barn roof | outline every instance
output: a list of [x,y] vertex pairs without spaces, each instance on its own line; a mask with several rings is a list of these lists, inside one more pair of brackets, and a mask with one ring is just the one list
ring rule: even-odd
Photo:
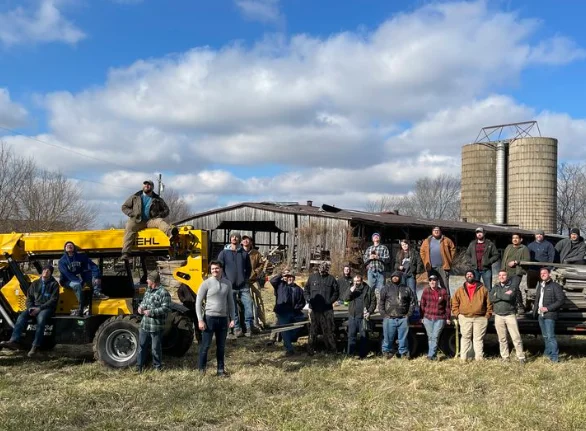
[[520,228],[516,226],[507,226],[479,223],[470,223],[461,221],[445,220],[434,220],[402,215],[388,212],[373,213],[364,211],[338,208],[330,205],[315,206],[311,205],[301,205],[296,202],[243,202],[229,206],[215,209],[196,214],[186,219],[176,222],[180,225],[201,217],[246,207],[281,213],[296,214],[317,217],[324,217],[342,219],[360,223],[396,226],[431,227],[438,225],[444,229],[453,230],[473,231],[480,226],[484,228],[486,232],[503,234],[516,232],[526,235],[532,235],[533,231]]

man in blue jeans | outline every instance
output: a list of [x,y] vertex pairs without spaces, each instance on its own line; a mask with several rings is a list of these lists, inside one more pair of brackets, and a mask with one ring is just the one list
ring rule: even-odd
[[[302,311],[306,303],[303,289],[295,283],[295,274],[289,271],[285,271],[281,274],[277,275],[270,280],[270,282],[274,289],[276,300],[274,311],[277,317],[278,326],[297,322],[305,320],[306,318]],[[288,356],[295,354],[292,343],[296,340],[298,329],[282,332],[283,343]]]
[[[220,252],[217,259],[222,265],[224,277],[231,283],[235,308],[235,314],[234,335],[236,338],[244,336],[250,337],[253,332],[258,333],[258,329],[254,324],[253,305],[253,301],[248,283],[252,270],[250,256],[240,244],[241,240],[241,233],[232,231],[230,234],[230,247],[225,249]],[[239,300],[242,304],[244,309],[244,318],[247,331],[244,335],[243,327],[238,311],[238,304]]]
[[483,226],[476,228],[476,239],[469,244],[466,254],[466,256],[470,264],[474,271],[475,279],[482,282],[489,291],[493,285],[492,282],[492,266],[499,260],[500,256],[496,246],[489,239],[485,238],[485,234]]
[[552,362],[559,362],[559,353],[555,330],[555,323],[558,316],[558,312],[564,303],[566,298],[562,287],[551,279],[549,267],[540,269],[540,281],[537,287],[536,294],[536,299],[533,308],[533,316],[538,318],[539,324],[544,342],[545,346],[544,355],[548,357]]
[[362,276],[358,274],[353,279],[352,285],[342,293],[341,298],[349,303],[348,308],[348,338],[347,355],[351,356],[355,354],[358,334],[358,352],[360,359],[364,359],[368,353],[368,335],[366,326],[369,318],[376,308],[376,300],[374,291],[368,284],[364,282]]
[[374,289],[377,300],[378,301],[380,294],[380,292],[385,283],[385,272],[386,266],[390,261],[390,254],[388,248],[380,243],[381,239],[381,235],[375,232],[372,236],[373,245],[368,247],[363,256],[363,260],[366,265],[367,271],[368,284]]
[[28,356],[32,357],[36,355],[38,349],[41,345],[43,340],[45,327],[48,319],[54,315],[58,303],[59,295],[59,286],[57,282],[53,277],[53,268],[50,264],[42,268],[42,273],[40,278],[32,282],[27,292],[26,306],[26,310],[20,313],[14,327],[12,335],[9,341],[1,342],[0,347],[4,347],[15,350],[20,347],[20,340],[30,318],[36,318],[36,328],[34,340]]
[[408,319],[412,314],[416,303],[415,296],[410,288],[401,284],[402,272],[395,271],[391,277],[390,284],[388,281],[380,292],[380,300],[379,309],[383,317],[383,335],[382,352],[389,360],[396,355],[394,343],[397,336],[399,345],[398,352],[401,358],[409,359],[410,357],[407,338],[408,334]]
[[156,271],[152,271],[147,278],[147,283],[148,287],[142,300],[138,308],[138,314],[142,316],[139,332],[139,345],[137,367],[137,372],[142,372],[146,359],[147,351],[150,345],[152,354],[153,368],[158,371],[162,371],[162,335],[167,314],[171,309],[171,297],[169,292],[160,285],[160,274]]
[[[211,276],[203,282],[198,291],[196,301],[196,312],[199,328],[202,332],[202,341],[199,349],[198,362],[198,368],[201,373],[205,373],[207,367],[208,353],[214,335],[216,340],[217,377],[227,377],[224,360],[226,336],[229,328],[234,328],[235,303],[234,305],[231,285],[222,275],[222,264],[218,261],[211,261],[210,266]],[[201,306],[205,302],[205,309]]]
[[420,304],[421,316],[428,338],[428,349],[427,360],[437,360],[437,349],[438,341],[445,324],[450,324],[451,307],[450,306],[450,299],[446,288],[438,285],[438,275],[429,275],[429,287],[425,288],[422,294]]

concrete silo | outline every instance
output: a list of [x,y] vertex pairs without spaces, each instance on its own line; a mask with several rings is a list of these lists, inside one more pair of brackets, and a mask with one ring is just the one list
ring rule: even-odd
[[462,153],[461,196],[461,218],[473,223],[495,223],[496,162],[496,152],[494,144],[478,143],[474,143],[463,146]]
[[541,137],[525,137],[512,140],[509,145],[508,156],[508,188],[507,211],[507,223],[526,229],[543,229],[547,232],[556,232],[557,191],[557,155],[558,143],[557,139]]

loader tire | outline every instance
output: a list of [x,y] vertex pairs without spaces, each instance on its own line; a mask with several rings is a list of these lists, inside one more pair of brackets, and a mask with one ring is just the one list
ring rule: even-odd
[[453,358],[456,354],[456,332],[453,327],[453,325],[450,327],[444,327],[442,332],[438,341],[438,346],[441,351],[449,358]]
[[193,344],[194,336],[194,328],[192,319],[188,316],[176,311],[170,312],[171,325],[169,330],[164,333],[162,342],[163,346],[163,354],[175,357],[183,357]]
[[139,318],[129,315],[115,316],[110,318],[100,325],[94,337],[93,344],[94,356],[97,361],[112,368],[124,368],[134,366],[137,360],[139,345]]

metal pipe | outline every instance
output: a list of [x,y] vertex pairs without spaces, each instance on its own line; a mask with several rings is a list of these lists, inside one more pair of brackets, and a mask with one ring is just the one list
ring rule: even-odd
[[15,325],[11,318],[2,305],[0,305],[0,313],[2,316],[10,326],[12,328],[14,328]]
[[496,143],[496,211],[495,218],[496,224],[505,224],[506,220],[506,144],[503,140]]

